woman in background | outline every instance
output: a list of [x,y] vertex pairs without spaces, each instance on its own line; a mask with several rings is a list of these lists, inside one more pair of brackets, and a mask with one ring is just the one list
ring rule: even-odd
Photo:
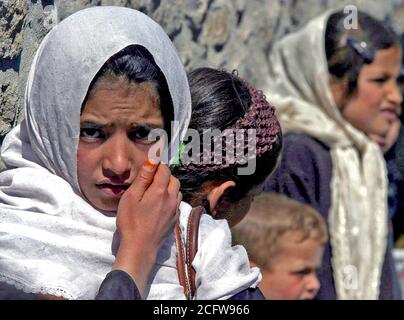
[[345,27],[346,17],[342,10],[328,12],[312,20],[302,29],[285,37],[273,48],[270,61],[270,91],[267,95],[276,106],[281,125],[285,133],[283,158],[277,171],[266,183],[265,190],[285,194],[292,198],[310,204],[320,212],[328,223],[330,240],[326,246],[319,278],[321,286],[317,299],[399,299],[397,278],[388,238],[387,173],[382,153],[378,145],[368,138],[369,134],[386,136],[393,120],[397,118],[402,98],[397,82],[400,73],[401,55],[400,41],[391,29],[365,13],[357,12],[358,29]]

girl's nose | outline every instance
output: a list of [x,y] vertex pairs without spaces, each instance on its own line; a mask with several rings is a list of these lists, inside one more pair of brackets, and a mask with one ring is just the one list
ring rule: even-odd
[[394,82],[389,89],[388,96],[388,100],[392,103],[397,106],[400,106],[403,101],[403,98],[400,86],[399,85],[397,82]]
[[104,175],[110,178],[113,178],[121,180],[125,180],[129,178],[131,170],[131,160],[130,156],[128,140],[126,136],[117,134],[117,136],[110,138],[105,147],[104,154],[103,165]]

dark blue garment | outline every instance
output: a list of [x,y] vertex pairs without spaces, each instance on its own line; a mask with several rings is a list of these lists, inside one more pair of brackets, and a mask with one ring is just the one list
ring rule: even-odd
[[[142,299],[138,289],[135,283],[131,277],[125,272],[121,270],[114,270],[109,272],[100,287],[99,292],[94,300],[140,300]],[[248,288],[229,298],[229,300],[266,300],[259,288],[251,289],[253,288]]]
[[404,179],[400,178],[397,182],[396,180],[397,190],[397,206],[395,211],[393,215],[393,227],[394,241],[397,241],[400,237],[404,235]]
[[393,235],[393,243],[404,233],[404,180],[397,163],[397,148],[398,144],[396,144],[385,154],[385,158],[388,175],[389,182],[388,195],[388,200],[389,216],[392,221]]
[[[271,177],[267,179],[264,185],[264,191],[269,192],[281,193],[294,199],[308,204],[318,210],[325,220],[328,226],[328,215],[331,203],[331,191],[330,186],[332,174],[332,162],[329,148],[321,142],[304,134],[290,133],[284,136],[284,145],[282,157],[280,165]],[[388,245],[382,270],[380,290],[380,299],[400,299],[399,282],[392,255],[392,241],[388,241]],[[332,250],[329,241],[325,247],[323,258],[322,266],[318,275],[321,287],[315,299],[336,299],[335,287],[331,262]]]
[[266,300],[265,296],[262,293],[259,288],[248,288],[233,296],[228,299],[229,300]]
[[388,175],[388,197],[389,219],[393,219],[398,209],[399,203],[399,193],[398,184],[400,180],[403,180],[396,161],[396,146],[393,146],[384,156],[386,162],[386,166]]
[[141,296],[137,287],[131,276],[125,272],[121,270],[113,270],[107,274],[100,287],[97,295],[94,300],[142,300]]

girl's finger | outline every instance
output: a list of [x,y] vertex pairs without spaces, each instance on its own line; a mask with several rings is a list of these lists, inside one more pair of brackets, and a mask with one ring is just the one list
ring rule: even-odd
[[159,166],[159,163],[151,159],[147,159],[143,164],[139,171],[137,176],[132,184],[128,190],[130,189],[132,193],[137,199],[141,199],[146,191],[152,183]]

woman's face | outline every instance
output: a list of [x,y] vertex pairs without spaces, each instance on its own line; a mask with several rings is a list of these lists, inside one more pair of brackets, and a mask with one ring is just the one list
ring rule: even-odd
[[80,137],[77,154],[77,168],[79,185],[83,194],[92,205],[100,210],[117,211],[119,201],[122,195],[134,180],[140,167],[147,158],[148,152],[153,143],[147,140],[149,132],[155,128],[163,128],[164,124],[159,104],[158,94],[154,86],[149,83],[133,84],[125,84],[117,83],[97,88],[94,93],[90,95],[85,105],[80,118]]
[[357,83],[357,90],[354,94],[342,107],[341,111],[345,119],[351,123],[352,125],[366,134],[375,134],[383,137],[387,134],[390,124],[397,119],[397,115],[400,111],[400,106],[402,98],[397,81],[400,73],[401,57],[401,51],[399,47],[395,46],[387,49],[377,50],[373,63],[362,66]]

